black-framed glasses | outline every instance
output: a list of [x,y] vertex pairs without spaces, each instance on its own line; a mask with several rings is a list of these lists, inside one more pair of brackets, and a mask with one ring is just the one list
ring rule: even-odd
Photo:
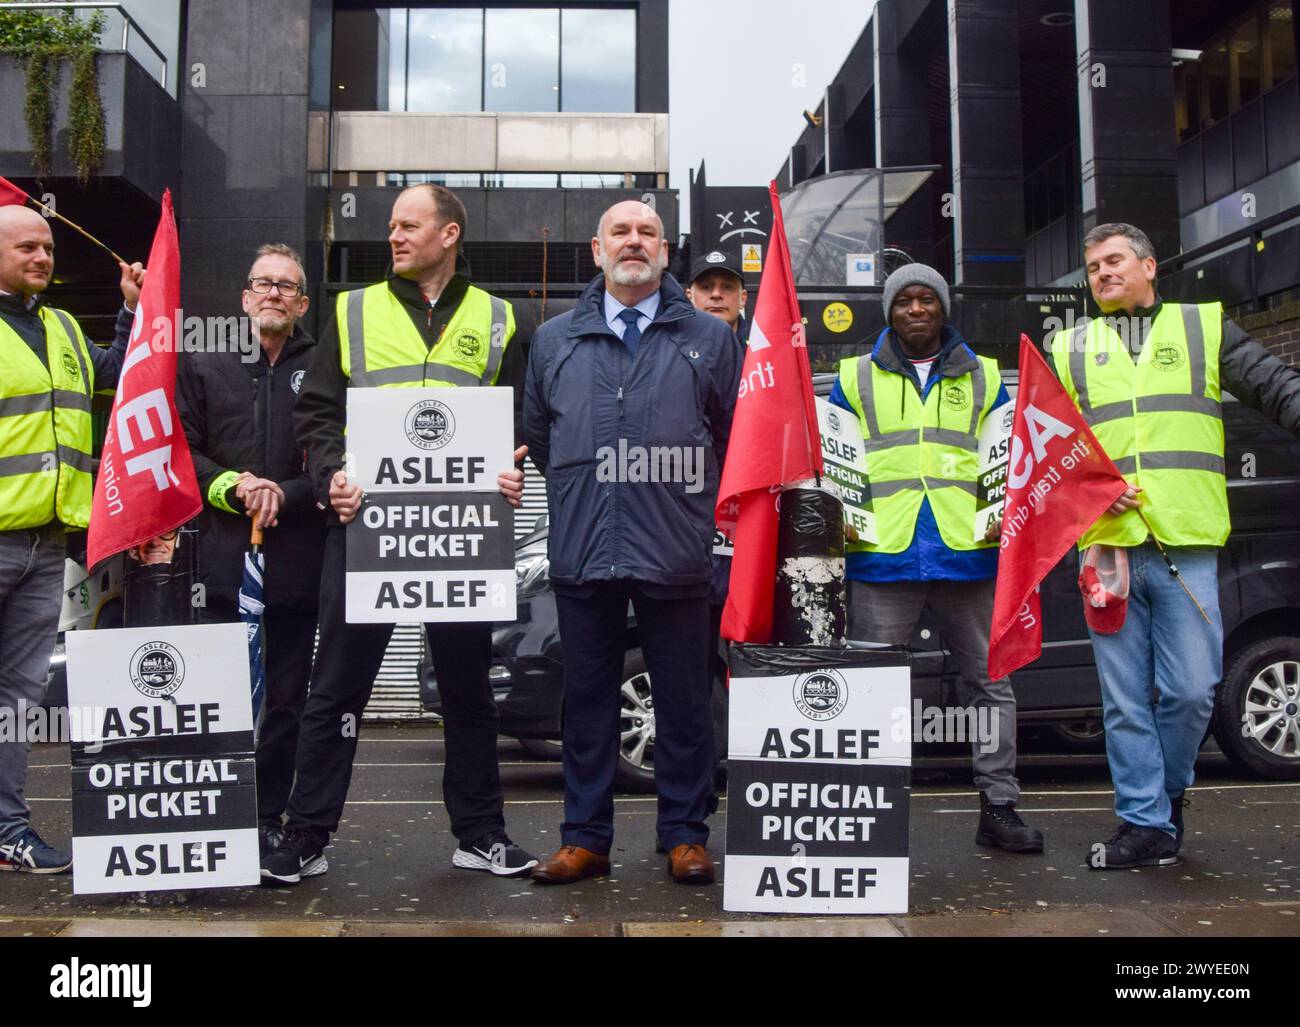
[[302,288],[299,283],[257,278],[248,280],[248,287],[254,293],[260,295],[268,295],[274,288],[281,297],[292,298],[301,294]]

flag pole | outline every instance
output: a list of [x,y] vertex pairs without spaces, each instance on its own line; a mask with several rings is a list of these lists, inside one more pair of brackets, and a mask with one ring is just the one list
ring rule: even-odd
[[45,216],[55,218],[67,225],[91,242],[102,249],[115,259],[120,264],[129,263],[107,245],[86,231],[74,222],[60,214],[52,208],[48,207],[33,197],[28,198],[40,207]]
[[1170,575],[1176,579],[1207,624],[1213,626],[1212,621],[1185,581],[1180,572],[1160,542],[1144,513],[1139,508],[1137,512],[1146,526],[1151,538],[1161,555],[1169,570]]

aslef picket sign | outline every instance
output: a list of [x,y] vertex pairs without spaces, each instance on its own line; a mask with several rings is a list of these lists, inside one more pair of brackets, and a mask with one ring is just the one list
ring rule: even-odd
[[908,912],[911,729],[909,656],[905,651],[741,646],[731,649],[727,826],[723,904],[727,911],[855,915]]
[[74,893],[86,894],[248,886],[260,882],[253,732],[245,627],[241,623],[69,632],[66,643],[69,704],[81,715],[72,717],[72,764]]
[[457,622],[512,621],[516,616],[513,509],[498,490],[497,476],[512,465],[513,393],[509,388],[348,389],[348,478],[367,493],[360,513],[347,529],[346,619],[350,623]]

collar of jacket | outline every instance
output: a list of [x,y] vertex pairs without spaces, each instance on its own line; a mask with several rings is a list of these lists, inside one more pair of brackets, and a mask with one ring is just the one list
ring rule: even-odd
[[[316,340],[302,328],[300,323],[295,325],[293,331],[281,350],[276,366],[281,366],[286,360],[315,345]],[[265,352],[259,345],[258,354],[258,359],[254,361],[241,361],[251,376],[257,377],[269,366],[266,360]]]
[[454,308],[460,304],[470,285],[469,279],[457,273],[449,280],[441,295],[434,304],[430,304],[417,283],[395,275],[390,271],[386,279],[390,290],[404,306],[422,312],[433,307],[450,305]]
[[[617,337],[606,321],[604,315],[605,276],[599,273],[586,288],[577,302],[569,329],[569,336],[601,334]],[[697,313],[680,285],[672,275],[665,273],[662,278],[660,292],[660,308],[652,324],[666,324],[684,320]]]
[[[957,329],[946,323],[941,330],[941,344],[932,376],[947,378],[958,378],[974,371],[978,364],[976,356]],[[919,380],[911,361],[903,355],[893,328],[886,327],[880,334],[872,353],[872,361],[883,370],[909,377],[919,385]]]
[[23,317],[38,317],[40,309],[45,305],[43,294],[37,294],[34,303],[28,308],[27,303],[27,297],[21,294],[7,294],[0,294],[0,312],[7,316],[18,318]]

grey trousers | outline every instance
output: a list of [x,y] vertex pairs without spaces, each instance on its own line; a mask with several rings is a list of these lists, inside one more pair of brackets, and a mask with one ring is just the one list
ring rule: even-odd
[[991,579],[979,581],[930,581],[875,583],[850,581],[850,639],[902,646],[908,646],[923,608],[928,605],[937,618],[945,642],[958,662],[962,680],[962,699],[991,725],[996,722],[997,744],[989,753],[977,738],[971,745],[975,787],[995,803],[1017,802],[1020,788],[1015,775],[1016,757],[1016,702],[1009,678],[989,681],[988,660],[995,582]]
[[19,720],[22,708],[38,707],[44,697],[50,659],[56,639],[61,610],[65,555],[65,533],[61,524],[39,529],[0,532],[0,718],[14,718],[1,735],[14,741],[0,741],[0,842],[6,842],[22,834],[28,826],[30,812],[24,797],[30,745],[26,740],[25,723]]

